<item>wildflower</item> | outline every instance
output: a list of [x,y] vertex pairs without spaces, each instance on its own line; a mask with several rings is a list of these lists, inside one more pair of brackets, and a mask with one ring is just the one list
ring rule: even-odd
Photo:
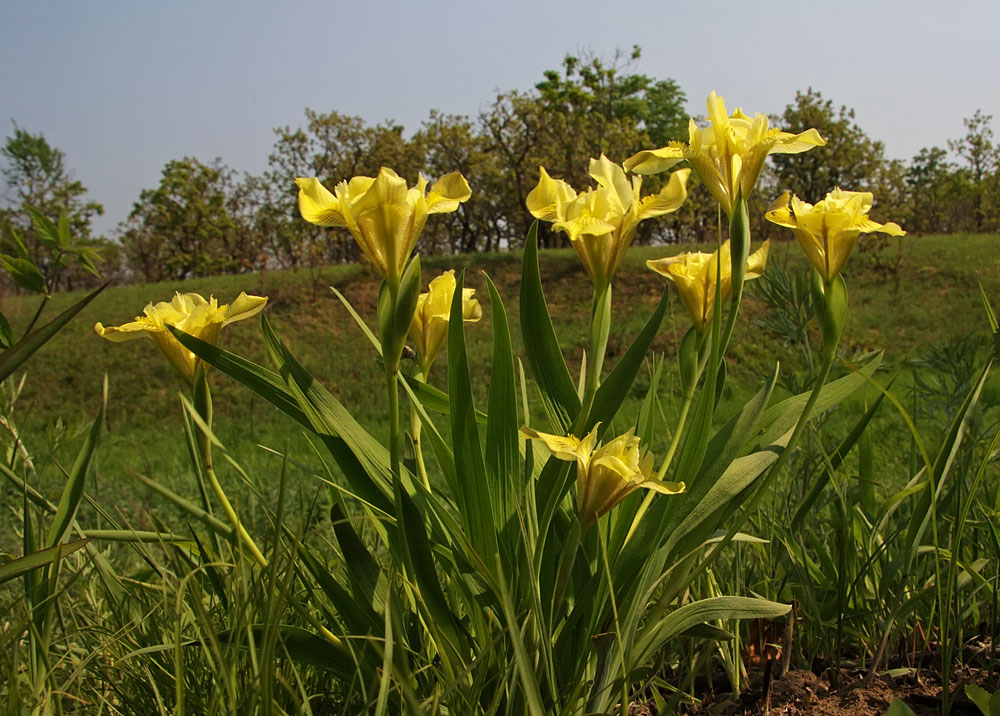
[[624,165],[627,170],[642,174],[654,174],[667,170],[683,160],[688,160],[712,195],[728,214],[732,214],[737,194],[741,189],[743,199],[748,199],[755,186],[768,155],[772,153],[796,154],[827,143],[814,128],[796,135],[770,126],[767,116],[759,113],[752,119],[738,109],[730,116],[726,113],[724,99],[713,92],[708,96],[707,105],[710,125],[702,129],[698,126],[692,117],[689,121],[689,143],[673,142],[660,149],[642,151],[627,160]]
[[526,199],[527,207],[534,217],[553,223],[553,229],[567,234],[595,287],[601,289],[607,286],[630,244],[640,221],[675,211],[684,202],[689,169],[674,172],[666,186],[657,194],[640,198],[641,177],[634,177],[630,183],[621,166],[613,163],[603,155],[598,159],[590,159],[589,172],[599,187],[578,194],[564,181],[551,178],[544,168],[540,168],[540,180]]
[[316,178],[297,178],[299,210],[303,218],[313,224],[330,227],[346,227],[354,237],[365,255],[392,287],[398,286],[401,276],[429,215],[456,211],[460,204],[470,198],[471,192],[468,183],[460,173],[454,172],[443,177],[426,191],[427,181],[421,174],[415,187],[407,188],[406,182],[391,169],[382,167],[376,178],[360,176],[338,183],[332,195]]
[[577,486],[578,512],[581,525],[586,528],[637,489],[644,488],[664,494],[678,494],[685,490],[684,482],[667,482],[656,479],[652,474],[653,458],[651,453],[641,454],[640,441],[631,430],[603,445],[597,446],[597,425],[594,429],[582,439],[573,435],[559,436],[540,432],[525,427],[520,430],[523,437],[541,440],[557,459],[577,462]]
[[906,234],[896,223],[880,224],[869,219],[868,215],[873,203],[873,195],[868,192],[851,192],[836,188],[813,206],[786,192],[773,203],[765,217],[773,223],[793,229],[795,235],[810,261],[828,284],[840,273],[858,238],[861,233],[880,232],[895,236],[901,236]]
[[121,342],[145,336],[151,337],[163,353],[189,384],[193,384],[200,359],[192,352],[178,342],[165,326],[173,326],[208,343],[215,344],[222,328],[230,323],[248,318],[260,312],[267,302],[267,297],[249,296],[243,292],[230,304],[219,305],[213,296],[207,301],[197,293],[177,293],[170,302],[149,303],[143,311],[144,315],[136,317],[134,321],[115,327],[105,327],[99,322],[95,324],[95,330],[100,336],[115,342]]
[[[729,240],[713,253],[691,252],[661,259],[647,261],[648,267],[674,282],[697,330],[701,333],[712,318],[715,304],[717,278],[721,280],[719,288],[720,300],[724,303],[731,296],[732,267]],[[745,280],[756,279],[764,272],[770,243],[766,241],[759,249],[748,257]]]
[[[448,270],[432,280],[429,285],[428,291],[419,295],[410,328],[410,334],[420,358],[423,375],[426,377],[447,336],[452,301],[456,285],[456,281],[453,270]],[[462,294],[463,318],[464,322],[478,322],[483,315],[479,302],[473,297],[475,289],[463,288]]]

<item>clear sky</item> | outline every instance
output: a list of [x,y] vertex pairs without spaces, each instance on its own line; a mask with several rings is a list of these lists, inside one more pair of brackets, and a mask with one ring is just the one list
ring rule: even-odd
[[372,124],[390,118],[414,131],[432,110],[472,115],[488,105],[496,90],[530,89],[546,69],[558,68],[565,54],[586,51],[608,58],[637,44],[644,50],[637,70],[657,78],[673,77],[687,94],[691,114],[705,114],[704,99],[714,88],[732,108],[779,114],[799,90],[813,87],[836,104],[854,107],[858,124],[873,138],[885,142],[888,157],[908,159],[925,146],[942,145],[964,133],[962,119],[981,109],[1000,118],[999,3],[994,0],[910,0],[764,3],[559,0],[322,2],[265,0],[3,0],[0,4],[0,137],[9,135],[13,121],[65,151],[68,165],[108,212],[94,223],[99,232],[112,233],[143,189],[156,186],[164,163],[188,155],[207,162],[218,156],[237,171],[263,172],[275,127],[301,124],[304,107],[362,116]]

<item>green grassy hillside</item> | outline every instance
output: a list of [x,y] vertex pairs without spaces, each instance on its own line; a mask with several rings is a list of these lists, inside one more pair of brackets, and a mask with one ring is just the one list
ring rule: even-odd
[[[364,266],[331,266],[321,271],[282,272],[198,279],[179,283],[110,287],[31,360],[16,414],[37,453],[63,454],[76,429],[94,414],[105,372],[110,382],[109,433],[100,451],[99,469],[112,480],[125,467],[162,476],[186,473],[186,455],[177,436],[182,421],[178,395],[185,387],[149,340],[114,345],[93,333],[95,321],[114,326],[132,319],[148,301],[168,300],[174,290],[213,293],[224,303],[241,291],[270,297],[267,316],[298,358],[370,429],[380,431],[381,373],[369,344],[329,288],[335,285],[370,323],[374,317],[377,277]],[[905,239],[889,247],[885,263],[898,264],[895,270],[877,271],[864,253],[851,258],[848,275],[851,309],[841,353],[885,349],[887,365],[896,367],[936,346],[946,351],[949,343],[987,334],[978,285],[1000,305],[1000,236],[933,236]],[[424,283],[445,268],[467,269],[466,284],[475,287],[484,304],[483,322],[469,328],[471,365],[482,366],[476,387],[485,396],[490,337],[489,305],[484,296],[483,271],[495,281],[506,304],[517,352],[520,348],[517,309],[520,254],[429,257],[424,260]],[[217,431],[227,447],[242,448],[259,442],[281,449],[287,442],[298,456],[308,449],[296,425],[218,374],[214,380]],[[568,363],[576,371],[587,339],[590,285],[573,251],[543,252],[541,270],[546,293]],[[695,247],[652,247],[631,250],[614,283],[614,319],[607,366],[625,349],[657,301],[665,281],[644,267],[644,260]],[[737,331],[730,370],[729,399],[745,395],[776,359],[787,372],[802,369],[801,352],[754,325],[766,308],[749,300]],[[255,320],[228,326],[221,341],[227,349],[267,364]],[[680,302],[675,300],[655,346],[669,357],[689,324]],[[772,244],[771,261],[796,272],[807,268],[796,243],[783,241]],[[7,297],[1,305],[15,327],[27,321],[37,305],[35,298]],[[51,303],[52,314],[79,297],[59,294]],[[430,382],[444,386],[446,361],[439,361]],[[260,452],[261,465],[273,459]],[[634,388],[638,397],[646,386]]]

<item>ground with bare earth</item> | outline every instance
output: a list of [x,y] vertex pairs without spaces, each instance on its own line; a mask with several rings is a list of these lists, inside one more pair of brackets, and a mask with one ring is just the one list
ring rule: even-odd
[[[760,683],[736,697],[729,694],[705,697],[689,713],[693,716],[836,716],[884,716],[894,700],[900,699],[918,716],[930,716],[941,713],[941,678],[935,671],[913,670],[895,677],[885,674],[876,674],[869,680],[865,671],[843,671],[838,689],[830,685],[830,669],[819,675],[807,670],[793,670],[771,683],[768,695]],[[965,697],[962,687],[965,683],[974,683],[988,688],[988,673],[982,669],[963,668],[955,675],[954,684],[958,687],[951,713],[960,716],[981,716],[979,709]],[[632,704],[629,710],[630,716],[656,716],[657,710],[650,704]]]

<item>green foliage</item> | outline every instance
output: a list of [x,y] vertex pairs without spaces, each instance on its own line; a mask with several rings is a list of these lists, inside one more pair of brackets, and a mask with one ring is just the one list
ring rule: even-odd
[[939,147],[925,148],[911,160],[906,176],[909,221],[915,231],[926,232],[942,231],[961,232],[995,231],[1000,224],[997,211],[1000,206],[1000,148],[995,143],[991,124],[993,117],[977,110],[972,117],[963,120],[967,132],[964,137],[947,141],[948,147],[959,161],[951,161],[946,151]]
[[[91,539],[74,554],[60,554],[49,669],[35,694],[25,684],[3,696],[21,708],[57,689],[121,713],[232,713],[267,709],[359,712],[433,710],[435,702],[472,713],[550,712],[554,698],[613,713],[622,699],[652,699],[643,684],[664,682],[660,659],[676,665],[669,686],[693,694],[685,681],[722,653],[737,684],[745,617],[781,618],[773,602],[799,602],[792,664],[865,653],[883,664],[897,640],[936,623],[942,604],[954,599],[948,623],[967,626],[988,617],[988,506],[960,499],[995,483],[991,444],[990,395],[984,385],[978,407],[956,406],[967,426],[938,500],[924,503],[927,481],[906,485],[905,442],[886,436],[889,400],[863,408],[851,399],[810,428],[779,478],[728,545],[720,546],[777,453],[757,448],[786,434],[808,401],[808,389],[788,403],[763,391],[747,403],[748,366],[757,346],[779,346],[749,326],[737,327],[723,401],[700,400],[699,413],[714,411],[708,445],[670,467],[688,476],[688,493],[656,499],[630,539],[627,535],[641,500],[623,502],[574,544],[572,471],[559,476],[543,451],[517,441],[516,354],[538,342],[538,311],[547,307],[555,343],[562,346],[574,371],[587,340],[587,281],[572,256],[542,253],[532,282],[510,270],[511,257],[490,259],[493,345],[478,327],[451,335],[448,394],[427,386],[403,394],[421,421],[433,489],[425,490],[405,468],[398,498],[392,487],[389,454],[376,437],[387,426],[371,419],[384,378],[368,338],[345,339],[343,314],[334,298],[310,303],[304,276],[272,274],[276,302],[266,334],[274,370],[207,345],[191,345],[311,433],[316,451],[300,440],[286,456],[258,457],[245,440],[260,441],[259,424],[275,421],[215,375],[217,422],[216,469],[238,519],[261,549],[267,568],[252,560],[210,488],[202,495],[195,462],[184,477],[171,476],[167,453],[152,453],[149,469],[135,453],[106,461],[123,424],[119,416],[91,466],[70,539]],[[594,414],[619,412],[608,428],[619,433],[635,420],[635,403],[646,405],[643,433],[663,436],[677,417],[676,381],[668,367],[659,381],[647,381],[638,358],[648,340],[671,353],[687,321],[654,301],[661,286],[645,281],[642,249],[631,252],[615,286],[620,307],[608,343],[617,347]],[[955,241],[923,239],[913,246],[895,318],[931,343],[954,326],[919,308],[919,295],[957,283],[991,253],[990,242],[969,237],[967,255],[953,257]],[[109,344],[103,357],[124,359],[114,370],[112,412],[143,401],[155,410],[155,441],[183,454],[182,442],[163,441],[164,429],[185,430],[161,414],[173,401],[172,373],[130,370],[153,347],[137,341],[134,351]],[[40,480],[20,457],[5,480],[16,510],[27,498],[44,542],[67,481],[52,468]],[[853,310],[844,333],[853,346],[884,322],[887,290],[874,274],[856,270],[851,277]],[[0,637],[0,666],[27,674],[31,658],[19,579],[4,584],[15,608]],[[936,596],[933,542],[927,529],[908,572],[899,563],[907,526],[934,505],[939,509],[941,578],[943,601]],[[327,274],[357,304],[359,320],[373,320],[375,284],[355,269],[339,268]],[[502,297],[537,280],[547,298],[524,323],[513,314],[504,330]],[[825,414],[837,399],[881,376],[870,369],[842,376],[825,388],[814,409]],[[166,286],[117,288],[90,316],[104,318]],[[196,281],[190,289],[259,292],[248,276]],[[82,320],[79,334],[53,345],[61,360],[79,365],[74,343],[94,354]],[[874,438],[874,467],[854,469],[858,434]],[[932,308],[956,316],[980,310],[955,292]],[[672,545],[645,562],[642,556],[661,520]],[[917,419],[924,440],[936,445],[949,420]],[[958,504],[972,505],[964,527],[943,514]],[[531,404],[531,424],[546,429],[542,408]],[[941,384],[971,387],[958,369]],[[862,476],[874,482],[871,500],[861,502]],[[259,348],[233,331],[240,353]],[[9,573],[47,568],[10,561]],[[788,262],[785,274],[806,273],[801,259]],[[127,487],[125,465],[146,473]],[[935,363],[915,365],[929,384]],[[193,422],[187,428],[192,446],[204,428]],[[285,330],[301,364],[276,336]],[[549,603],[562,573],[564,598]],[[492,532],[501,563],[480,557],[492,551]],[[774,304],[795,291],[769,290]],[[962,555],[949,577],[951,546]],[[783,366],[797,370],[796,347]],[[761,310],[749,302],[742,310],[757,318]],[[74,701],[52,694],[69,713]],[[960,363],[976,366],[971,347]],[[708,619],[711,630],[687,629]],[[996,279],[982,273],[989,293]],[[776,257],[794,245],[773,246]],[[70,447],[79,455],[82,433]]]
[[787,131],[798,133],[814,127],[827,142],[825,146],[797,155],[774,155],[773,160],[779,184],[782,189],[789,189],[804,201],[814,203],[822,199],[828,192],[837,187],[855,191],[874,191],[878,197],[877,179],[885,161],[883,142],[871,140],[856,122],[854,110],[842,105],[837,111],[831,99],[824,100],[820,92],[810,88],[805,92],[797,92],[794,103],[787,105],[781,116],[780,126]]
[[108,240],[91,237],[91,217],[104,213],[101,204],[83,199],[87,190],[65,165],[65,153],[49,144],[42,134],[33,134],[15,125],[14,130],[0,149],[3,165],[0,169],[6,184],[8,202],[0,211],[0,238],[5,246],[11,246],[17,255],[0,254],[0,261],[18,286],[33,292],[50,292],[61,289],[94,285],[93,277],[98,276],[94,263],[109,245]]
[[232,174],[218,159],[213,165],[206,165],[193,158],[169,161],[162,171],[160,185],[156,188],[143,190],[133,208],[121,239],[127,261],[148,282],[222,273],[236,273],[254,269],[260,248],[255,235],[242,232],[234,219],[232,203],[235,197]]

